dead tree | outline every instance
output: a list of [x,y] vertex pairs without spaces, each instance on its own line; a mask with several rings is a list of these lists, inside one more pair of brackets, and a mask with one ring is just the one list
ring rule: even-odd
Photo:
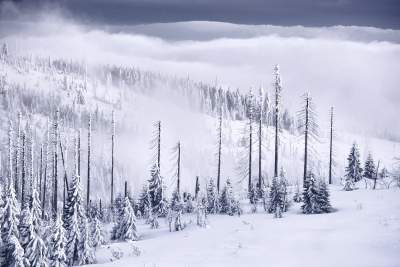
[[274,83],[275,93],[275,101],[274,114],[275,134],[275,150],[274,171],[274,177],[278,177],[278,158],[279,150],[278,152],[279,146],[279,114],[280,110],[281,92],[282,90],[281,81],[279,69],[279,65],[276,65],[274,69],[274,75],[275,79]]
[[332,173],[333,155],[333,121],[334,109],[335,108],[331,107],[330,118],[330,143],[329,160],[329,184],[332,184]]
[[91,123],[91,114],[89,114],[88,129],[88,150],[87,175],[87,207],[89,207],[90,195],[90,176],[91,158],[91,132],[92,128]]

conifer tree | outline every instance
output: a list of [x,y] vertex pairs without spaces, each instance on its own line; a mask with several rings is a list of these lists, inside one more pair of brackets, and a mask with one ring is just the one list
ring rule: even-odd
[[150,202],[153,214],[158,217],[159,216],[165,215],[165,201],[163,191],[162,178],[160,174],[159,169],[157,165],[153,165],[153,167],[151,170],[151,178],[149,181],[149,192]]
[[53,200],[52,207],[53,217],[55,220],[57,216],[58,194],[58,148],[58,130],[59,124],[58,126],[59,114],[59,110],[57,110],[55,116],[53,127],[53,135],[54,133],[53,142],[53,148],[54,146],[53,153]]
[[33,232],[28,244],[27,245],[26,244],[24,257],[25,257],[27,264],[28,262],[27,266],[47,267],[47,249],[44,242],[43,241],[38,234],[37,234]]
[[364,170],[363,177],[367,178],[368,179],[375,179],[376,173],[375,175],[376,169],[375,164],[371,153],[368,153],[368,155],[364,166]]
[[34,229],[32,223],[32,215],[30,210],[28,206],[25,206],[23,210],[21,211],[20,222],[18,226],[21,246],[25,249],[27,245],[30,241],[34,233]]
[[19,222],[19,211],[16,198],[15,196],[13,184],[11,182],[5,192],[5,196],[4,203],[2,207],[1,229],[1,237],[4,245],[10,242],[10,238],[13,236],[19,239],[19,232],[18,228]]
[[92,248],[90,244],[90,233],[89,226],[87,218],[83,218],[81,221],[80,226],[80,238],[78,246],[79,248],[78,256],[79,258],[79,265],[82,265],[91,264],[95,262],[94,255]]
[[11,235],[8,240],[7,243],[3,244],[5,251],[5,260],[4,262],[5,266],[14,267],[23,267],[27,265],[26,259],[24,257],[24,250],[21,246],[18,239],[15,235]]
[[318,196],[317,200],[320,208],[321,213],[327,213],[331,212],[332,206],[331,208],[330,200],[330,196],[327,184],[326,183],[324,180],[320,180],[318,184]]
[[235,199],[232,186],[230,181],[228,178],[220,196],[219,202],[220,208],[220,212],[224,214],[227,214],[231,216],[238,212],[240,207],[238,207],[238,203]]
[[252,212],[256,212],[257,210],[257,203],[258,201],[257,190],[252,182],[251,185],[249,193],[248,192],[249,196],[250,203],[252,206]]
[[66,253],[69,265],[79,263],[81,258],[79,252],[79,247],[83,238],[82,235],[80,225],[82,226],[86,219],[84,209],[83,211],[82,196],[82,192],[80,184],[80,177],[76,174],[69,189],[68,196],[66,204],[64,211],[64,227],[66,230],[67,234]]
[[141,218],[148,218],[148,211],[150,207],[150,201],[148,191],[148,187],[145,185],[144,185],[141,192],[139,196],[138,206],[138,210]]
[[207,226],[207,198],[203,195],[199,197],[198,196],[196,203],[196,221],[198,226],[203,228]]
[[65,252],[65,245],[66,241],[65,236],[65,232],[64,228],[62,224],[61,217],[57,215],[57,219],[52,225],[50,240],[49,245],[49,266],[52,267],[62,267],[66,266],[67,260]]
[[125,197],[123,203],[123,208],[122,212],[119,216],[117,223],[114,227],[113,232],[115,233],[114,238],[121,240],[129,240],[134,241],[138,240],[138,237],[136,225],[136,218],[130,201],[128,197]]
[[207,213],[212,214],[213,214],[217,213],[219,209],[217,192],[216,191],[214,180],[211,178],[207,186]]
[[293,197],[293,201],[297,203],[300,203],[302,200],[302,193],[300,192],[300,188],[299,183],[300,182],[296,181],[295,188],[294,196]]
[[281,186],[281,182],[279,177],[273,177],[271,186],[269,194],[269,198],[268,211],[270,213],[274,213],[276,217],[282,217],[282,215],[284,204],[284,197],[283,192]]
[[39,234],[41,230],[41,225],[42,225],[41,221],[41,217],[42,213],[40,200],[39,198],[39,194],[36,186],[34,184],[33,188],[32,197],[31,209],[32,217],[32,223],[36,234]]
[[173,220],[174,222],[174,227],[175,231],[179,231],[183,229],[183,224],[182,226],[181,218],[183,210],[183,205],[181,197],[177,189],[173,192],[173,194],[171,200],[168,217],[170,226],[170,231],[172,231],[172,227],[171,226]]
[[345,183],[344,190],[348,191],[354,189],[354,184],[362,179],[362,169],[360,166],[360,157],[358,149],[355,143],[354,143],[350,151],[350,153],[347,159],[348,163],[345,170]]
[[101,245],[105,244],[105,242],[103,228],[102,224],[98,217],[98,215],[97,215],[92,219],[91,226],[91,244],[94,249],[95,249]]

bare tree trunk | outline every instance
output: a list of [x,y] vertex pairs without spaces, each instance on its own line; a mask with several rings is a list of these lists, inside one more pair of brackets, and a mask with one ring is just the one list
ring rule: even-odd
[[[252,126],[252,114],[250,114],[249,125],[249,154],[248,171],[248,191],[249,193],[251,189],[252,175],[252,135],[253,131]],[[252,106],[252,103],[251,104]]]
[[25,180],[26,176],[25,169],[25,135],[23,132],[22,137],[22,148],[21,163],[22,167],[21,165],[21,205],[24,205],[25,201],[25,185],[26,181]]
[[20,154],[20,149],[21,143],[20,145],[21,139],[21,122],[22,116],[20,111],[18,114],[18,126],[16,138],[16,145],[15,164],[15,176],[14,185],[15,189],[16,197],[18,200],[19,192],[19,164],[20,158],[19,160]]
[[158,124],[158,160],[157,158],[158,162],[158,167],[161,174],[160,162],[161,156],[161,121],[159,121]]
[[329,184],[332,184],[332,156],[333,150],[332,152],[333,144],[333,113],[334,109],[335,108],[331,107],[330,120],[330,144],[329,161]]
[[374,191],[376,188],[376,184],[378,176],[379,167],[380,163],[380,161],[378,161],[378,162],[375,175],[373,189]]
[[304,134],[305,134],[304,161],[303,180],[303,186],[307,185],[306,184],[307,170],[308,150],[308,138],[309,120],[309,98],[307,95],[306,99],[305,116],[305,130]]
[[258,147],[258,188],[261,193],[262,183],[262,120],[261,111],[261,107],[260,105],[259,124],[259,129],[258,136],[259,140]]
[[114,197],[113,195],[114,183],[114,159],[115,141],[115,127],[114,110],[112,113],[112,139],[111,158],[111,191],[110,204],[111,208],[113,205],[113,201]]
[[197,199],[200,188],[199,185],[199,178],[200,177],[196,176],[195,189],[195,199]]
[[221,167],[221,161],[222,143],[222,113],[220,110],[219,114],[219,118],[218,137],[218,158],[217,177],[217,189],[218,195],[220,190],[220,185]]
[[88,153],[87,178],[87,207],[89,207],[90,195],[90,176],[91,152],[91,127],[92,129],[91,122],[91,114],[89,114],[88,131]]
[[179,195],[180,192],[180,167],[181,153],[181,149],[180,142],[178,142],[178,153],[177,168],[178,168],[177,171],[177,191]]
[[127,190],[127,181],[125,181],[124,188],[124,193],[125,199],[128,195]]
[[57,200],[58,180],[58,153],[58,126],[58,122],[59,112],[57,109],[56,113],[54,125],[54,156],[53,177],[54,181],[53,186],[54,184],[53,193],[53,218],[56,219],[57,217],[57,206],[58,198]]

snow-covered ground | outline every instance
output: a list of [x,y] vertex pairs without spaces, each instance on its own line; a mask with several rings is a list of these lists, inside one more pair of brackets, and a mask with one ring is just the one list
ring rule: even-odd
[[[209,226],[204,229],[191,224],[181,232],[169,232],[165,223],[159,230],[151,230],[148,226],[139,221],[140,241],[129,243],[114,243],[97,251],[99,266],[155,266],[159,267],[172,266],[285,266],[300,266],[383,267],[400,267],[400,189],[380,190],[367,190],[361,189],[349,192],[343,191],[338,187],[331,187],[331,202],[336,211],[330,214],[312,215],[301,215],[299,204],[294,204],[282,219],[275,219],[260,208],[257,214],[245,213],[241,217],[233,216],[215,215],[209,216]],[[113,251],[114,254],[123,253],[121,260],[109,262]]]

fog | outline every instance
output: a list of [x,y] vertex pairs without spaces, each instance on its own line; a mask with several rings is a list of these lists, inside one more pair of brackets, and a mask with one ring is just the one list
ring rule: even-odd
[[[326,119],[330,105],[335,106],[339,125],[343,130],[379,134],[386,132],[397,133],[400,129],[397,117],[400,112],[400,78],[398,74],[400,67],[400,31],[379,30],[375,28],[347,27],[321,28],[249,26],[201,22],[139,26],[129,26],[129,33],[95,25],[80,25],[59,16],[42,16],[34,22],[2,22],[2,39],[8,42],[11,51],[15,48],[20,52],[83,60],[89,63],[133,65],[145,69],[207,82],[228,88],[245,91],[262,86],[266,90],[272,91],[272,69],[275,64],[280,64],[283,82],[284,103],[291,111],[299,110],[300,96],[308,90],[314,98],[322,120]],[[173,37],[174,26],[182,33]],[[195,40],[197,32],[214,34],[199,34],[199,40]],[[185,41],[184,32],[192,32]],[[157,37],[158,33],[165,38]]]

